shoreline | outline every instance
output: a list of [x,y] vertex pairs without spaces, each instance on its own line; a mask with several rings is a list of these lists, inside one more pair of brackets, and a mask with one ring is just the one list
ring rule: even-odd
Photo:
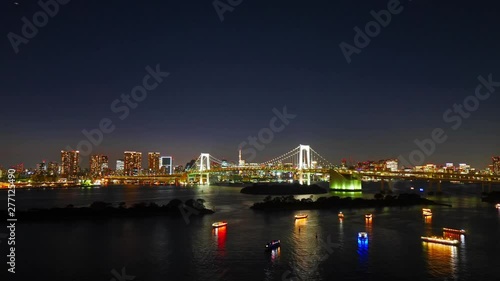
[[273,183],[269,184],[254,184],[250,186],[243,187],[239,192],[244,194],[259,195],[304,195],[321,194],[325,194],[329,191],[315,184],[309,186],[296,183],[291,184],[289,183]]
[[[97,201],[93,203],[88,207],[73,207],[73,205],[69,205],[63,208],[54,208],[32,209],[25,211],[18,211],[15,216],[23,221],[50,221],[83,220],[88,219],[95,220],[115,218],[131,218],[138,217],[142,218],[147,217],[162,216],[174,218],[199,217],[216,213],[212,210],[205,208],[203,199],[194,200],[190,199],[184,202],[178,199],[174,199],[165,205],[158,205],[152,202],[148,204],[147,202],[137,203],[127,208],[123,202],[116,207],[112,206],[112,204],[101,201]],[[7,215],[7,210],[1,210],[0,213]]]

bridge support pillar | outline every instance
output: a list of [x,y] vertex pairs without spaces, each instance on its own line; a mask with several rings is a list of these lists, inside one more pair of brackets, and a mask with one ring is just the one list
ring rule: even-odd
[[299,145],[299,161],[298,165],[299,175],[299,183],[303,185],[305,180],[309,186],[311,183],[311,173],[309,172],[303,173],[302,169],[310,169],[311,167],[311,155],[310,146],[308,145]]
[[381,184],[381,190],[380,188],[381,193],[384,193],[384,180],[382,177],[380,182]]
[[208,185],[210,184],[210,180],[209,173],[203,173],[203,171],[207,171],[210,170],[210,154],[208,153],[201,153],[200,158],[200,184],[203,184],[203,175],[206,175],[206,184]]
[[302,186],[303,185],[305,181],[307,185],[310,185],[311,183],[311,173],[308,172],[306,173],[299,172],[299,182]]
[[[200,173],[200,184],[204,184],[205,183],[206,185],[210,185],[210,177],[209,173]],[[204,175],[206,178],[206,182],[204,182]]]
[[488,192],[491,193],[492,191],[492,184],[490,180],[488,187]]
[[393,184],[394,184],[392,179],[388,179],[388,192],[391,193],[393,192]]
[[441,180],[438,180],[437,183],[437,193],[442,193],[441,184]]

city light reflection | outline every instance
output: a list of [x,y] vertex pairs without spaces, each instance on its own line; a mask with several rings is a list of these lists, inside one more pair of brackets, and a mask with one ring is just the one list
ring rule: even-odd
[[371,238],[373,233],[372,232],[372,220],[371,218],[369,219],[365,219],[365,225],[366,231],[368,234],[369,239]]
[[456,275],[458,270],[458,248],[455,246],[446,245],[434,243],[423,242],[423,248],[426,253],[427,257],[427,264],[430,272],[437,278],[442,278],[446,277],[456,279]]
[[279,260],[280,256],[280,247],[276,247],[278,248],[271,250],[271,261],[273,261],[274,262]]
[[294,230],[295,234],[305,233],[305,231],[307,228],[307,220],[303,219],[296,219],[294,225]]
[[357,254],[358,252],[359,258],[359,265],[362,269],[366,269],[368,265],[368,259],[369,255],[368,246],[369,242],[369,238],[364,240],[360,239],[357,239],[358,247]]
[[217,249],[218,255],[225,256],[226,251],[225,247],[226,241],[227,227],[225,226],[223,227],[221,227],[213,229],[214,236],[216,240],[217,244]]
[[431,224],[432,222],[432,216],[425,216],[424,218],[424,222],[427,224]]

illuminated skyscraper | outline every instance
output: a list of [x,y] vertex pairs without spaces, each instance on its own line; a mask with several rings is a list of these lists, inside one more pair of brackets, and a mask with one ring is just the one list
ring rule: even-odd
[[124,175],[137,175],[141,172],[142,166],[142,154],[141,152],[131,151],[125,151],[124,154]]
[[160,167],[160,153],[158,152],[149,152],[148,155],[148,172],[151,174],[158,174]]
[[500,156],[495,156],[497,157],[492,157],[493,171],[495,174],[500,175]]
[[241,167],[245,166],[245,160],[242,159],[241,154],[241,148],[239,151],[239,157],[238,166]]
[[79,171],[79,151],[68,151],[62,150],[61,153],[61,163],[60,172],[62,177],[72,178],[76,178]]
[[45,160],[42,162],[37,164],[36,170],[35,173],[38,174],[45,174],[43,173],[47,172],[47,166],[45,162]]
[[58,175],[59,167],[58,163],[56,162],[49,162],[47,171],[49,175],[54,176],[54,175]]
[[398,171],[398,159],[392,159],[390,160],[386,160],[385,163],[385,169],[391,171]]
[[171,156],[162,156],[160,162],[160,169],[162,173],[171,175],[173,171],[173,161]]
[[124,171],[124,160],[122,159],[118,159],[116,162],[116,174],[119,175],[123,175]]
[[108,168],[108,157],[104,155],[100,154],[96,154],[98,155],[91,155],[90,160],[90,175],[94,177],[103,176],[105,172]]

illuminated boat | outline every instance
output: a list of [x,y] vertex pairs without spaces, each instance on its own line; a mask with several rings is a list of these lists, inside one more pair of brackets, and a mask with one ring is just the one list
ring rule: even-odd
[[339,212],[338,217],[342,219],[344,218],[344,214],[341,212]]
[[365,217],[367,219],[371,219],[372,218],[372,214],[366,214]]
[[499,203],[494,206],[498,209],[500,209],[500,203]]
[[265,245],[265,249],[268,250],[276,249],[276,248],[280,247],[280,240],[273,240],[271,241]]
[[216,222],[212,224],[212,227],[215,228],[223,227],[227,225],[227,222],[225,221],[221,221],[223,222]]
[[429,237],[422,236],[421,238],[423,241],[435,243],[450,245],[456,245],[460,244],[460,242],[459,240],[443,237],[439,237],[435,236]]
[[368,234],[365,232],[358,232],[358,240],[359,240],[363,241],[368,239]]
[[432,216],[432,212],[431,209],[428,209],[424,208],[423,210],[422,208],[423,216]]
[[297,214],[299,215],[295,215],[295,219],[303,219],[308,217],[308,215],[306,214]]
[[465,235],[466,233],[466,231],[462,229],[461,230],[448,228],[443,228],[443,232],[453,233],[456,234]]

